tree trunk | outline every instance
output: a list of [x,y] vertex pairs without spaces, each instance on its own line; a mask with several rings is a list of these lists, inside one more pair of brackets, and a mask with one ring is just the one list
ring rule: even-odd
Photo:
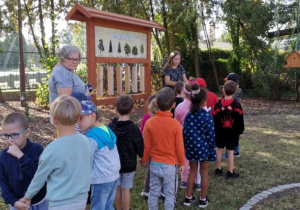
[[56,17],[54,12],[55,12],[54,4],[54,0],[50,0],[51,10],[51,24],[52,30],[51,45],[51,53],[50,51],[51,55],[53,55],[54,57],[55,53],[56,40],[55,29],[55,17]]
[[230,33],[232,41],[233,53],[231,66],[234,72],[238,74],[242,73],[241,72],[240,67],[241,58],[240,53],[239,47],[240,48],[239,44],[240,32],[240,18],[236,19],[238,20],[233,19],[232,21],[233,21],[230,25]]
[[[159,36],[159,31],[155,28],[156,29],[152,29],[153,33],[155,39],[157,44],[160,51],[161,56],[163,56],[164,53],[163,50],[160,40],[158,34]],[[153,7],[153,3],[152,0],[150,0],[150,9],[152,21],[155,21],[155,16]],[[145,9],[144,4],[143,3],[144,12],[148,19],[150,20],[150,18],[147,13]]]
[[167,50],[167,55],[171,54],[170,53],[170,48],[169,39],[168,30],[167,15],[166,9],[165,0],[162,0],[162,12],[163,24],[166,29],[165,34],[165,42]]
[[42,46],[46,57],[48,57],[49,52],[48,49],[45,38],[46,38],[45,32],[44,21],[43,13],[42,8],[42,2],[43,1],[39,0],[38,3],[39,18],[40,24],[40,28],[42,37],[41,42],[42,40]]
[[191,27],[193,39],[194,46],[193,49],[193,56],[194,64],[195,74],[197,78],[201,76],[199,66],[199,59],[198,48],[199,50],[198,45],[199,47],[198,38],[198,32],[196,20],[195,18],[191,24]]
[[0,88],[0,103],[4,103],[5,101],[3,97],[1,87]]
[[[209,38],[206,27],[205,21],[203,19],[202,24],[204,33],[206,40],[207,48],[210,60],[212,64],[214,76],[215,78],[216,85],[220,93],[222,93],[220,88],[219,79],[218,81],[218,76],[214,60],[214,58],[211,52],[211,46]],[[202,13],[203,17],[204,17],[203,11]]]
[[172,20],[171,27],[172,41],[172,51],[176,50],[175,39],[175,24],[174,26],[175,19],[174,10],[173,3],[174,3],[172,0]]
[[25,8],[28,19],[28,23],[32,34],[33,40],[34,42],[40,57],[41,59],[43,56],[43,55],[41,47],[38,41],[38,39],[35,33],[35,31],[33,27],[34,24],[32,18],[30,14],[29,9],[26,3],[26,0],[23,1],[24,5],[24,9]]

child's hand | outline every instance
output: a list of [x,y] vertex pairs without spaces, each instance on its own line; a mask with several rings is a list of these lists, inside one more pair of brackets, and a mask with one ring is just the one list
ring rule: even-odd
[[148,166],[148,162],[144,162],[140,161],[140,165],[145,168],[149,167]]
[[9,147],[8,151],[6,152],[8,153],[19,159],[24,155],[24,154],[15,143],[8,141]]
[[243,134],[240,134],[239,137],[239,139],[242,139]]
[[16,201],[14,205],[14,209],[15,208],[18,210],[25,210],[30,209],[30,205],[28,205],[25,203],[20,201]]
[[179,166],[178,169],[178,173],[180,173],[184,170],[184,166]]
[[20,202],[27,206],[27,208],[24,208],[24,207],[20,209],[29,210],[30,209],[31,201],[32,200],[25,197],[24,197],[22,198],[17,202]]

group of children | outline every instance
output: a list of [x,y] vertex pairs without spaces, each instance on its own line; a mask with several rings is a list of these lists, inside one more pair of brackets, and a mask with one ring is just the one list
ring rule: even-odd
[[[223,172],[221,165],[221,160],[224,147],[228,149],[228,167],[227,178],[237,178],[238,174],[233,171],[234,148],[238,145],[239,139],[244,130],[243,113],[241,105],[233,96],[237,88],[237,83],[229,80],[224,83],[224,96],[218,102],[207,107],[208,101],[213,101],[207,91],[205,80],[198,79],[187,84],[179,83],[175,85],[177,94],[169,87],[163,88],[148,99],[148,113],[144,116],[140,129],[130,118],[135,103],[129,95],[120,95],[116,102],[116,110],[119,116],[113,120],[108,126],[100,123],[98,110],[94,103],[79,96],[75,97],[64,95],[59,97],[51,104],[50,113],[53,117],[53,124],[59,134],[58,138],[47,146],[44,150],[39,144],[31,142],[29,138],[30,130],[28,121],[24,115],[19,113],[11,113],[5,116],[2,122],[2,131],[0,135],[8,147],[1,152],[0,159],[0,184],[2,196],[6,204],[10,204],[10,209],[30,209],[81,210],[86,208],[88,194],[90,190],[91,209],[114,209],[113,202],[118,210],[130,210],[130,189],[132,188],[137,164],[137,155],[141,158],[140,164],[147,169],[142,195],[148,197],[149,209],[158,209],[158,199],[162,194],[165,199],[164,203],[165,209],[175,209],[178,180],[177,173],[182,172],[182,186],[187,188],[184,204],[188,206],[196,200],[192,193],[195,180],[197,189],[202,191],[199,201],[199,208],[205,208],[209,202],[207,197],[208,183],[208,170],[209,162],[217,160],[215,173],[220,176]],[[174,109],[174,116],[170,110]]]

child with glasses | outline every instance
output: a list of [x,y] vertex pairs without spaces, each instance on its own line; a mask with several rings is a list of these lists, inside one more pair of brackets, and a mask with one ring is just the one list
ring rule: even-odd
[[[19,201],[24,195],[33,178],[38,166],[39,157],[43,150],[42,146],[39,144],[31,142],[29,139],[30,130],[27,118],[22,113],[10,113],[3,118],[2,125],[2,132],[0,133],[0,137],[7,146],[0,154],[0,184],[2,196],[6,204],[10,204],[10,210],[29,208],[25,203]],[[32,198],[31,207],[30,209],[38,209],[43,210],[48,209],[48,203],[45,198],[46,192],[46,185],[44,185],[38,193]]]

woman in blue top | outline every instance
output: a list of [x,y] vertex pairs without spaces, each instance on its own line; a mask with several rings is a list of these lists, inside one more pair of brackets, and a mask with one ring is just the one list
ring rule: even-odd
[[50,105],[58,96],[65,95],[70,95],[73,93],[81,93],[91,97],[91,94],[84,83],[74,72],[81,60],[81,52],[76,46],[72,45],[65,45],[59,50],[58,55],[60,61],[53,69],[49,78],[48,85],[49,83],[49,89]]
[[199,90],[192,91],[191,100],[192,103],[190,111],[186,116],[184,122],[183,133],[185,149],[186,157],[189,161],[190,167],[190,172],[188,176],[187,185],[187,191],[184,203],[184,205],[189,206],[195,201],[195,197],[193,197],[192,193],[194,181],[197,173],[198,164],[200,161],[201,187],[201,194],[199,203],[199,207],[202,208],[206,207],[209,203],[209,200],[207,199],[208,181],[208,169],[210,161],[216,161],[216,150],[215,141],[214,122],[212,116],[203,108],[206,106],[207,98],[207,94],[205,90],[197,89]]
[[180,52],[178,51],[173,51],[170,55],[167,63],[164,68],[163,73],[163,86],[165,87],[169,87],[173,89],[176,83],[176,82],[180,81],[187,82],[187,78],[185,73],[185,69],[180,65]]

